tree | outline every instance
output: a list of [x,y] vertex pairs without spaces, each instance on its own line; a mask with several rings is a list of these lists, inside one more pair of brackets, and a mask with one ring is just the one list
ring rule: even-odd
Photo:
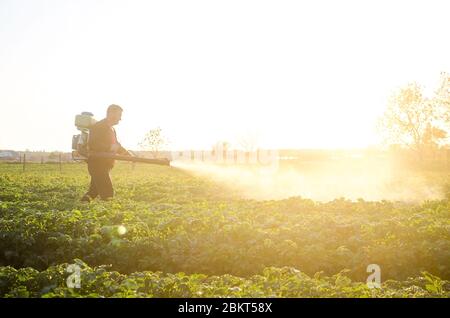
[[253,132],[247,131],[238,138],[238,144],[244,151],[249,152],[255,151],[259,143],[259,137],[257,133]]
[[153,158],[157,158],[159,157],[159,153],[162,149],[162,148],[168,144],[168,140],[164,137],[162,133],[162,129],[158,126],[157,128],[149,130],[145,135],[142,141],[139,145],[142,149],[147,151],[151,151]]
[[387,108],[379,124],[381,129],[385,134],[387,143],[395,143],[404,145],[413,150],[418,154],[421,159],[425,151],[436,148],[447,136],[447,132],[439,126],[441,126],[435,99],[429,99],[423,96],[422,88],[416,83],[412,83],[401,89],[389,99]]
[[438,116],[437,120],[441,120],[448,129],[450,125],[450,74],[442,71],[441,76],[440,84],[437,90],[433,99],[433,103],[434,103],[437,110],[437,116]]

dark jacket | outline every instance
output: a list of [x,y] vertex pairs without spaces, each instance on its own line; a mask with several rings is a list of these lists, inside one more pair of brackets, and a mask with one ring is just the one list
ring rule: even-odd
[[[111,147],[114,143],[118,144],[118,154],[126,154],[127,152],[125,148],[123,148],[117,140],[116,132],[115,132],[114,128],[108,125],[106,119],[104,119],[94,124],[90,129],[88,143],[88,147],[90,152],[110,152],[113,154]],[[89,158],[87,163],[102,166],[106,168],[112,168],[114,165],[114,159],[102,158]]]

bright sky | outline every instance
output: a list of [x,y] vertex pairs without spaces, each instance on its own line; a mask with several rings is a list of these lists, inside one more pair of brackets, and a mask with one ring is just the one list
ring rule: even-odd
[[122,145],[135,149],[147,130],[160,126],[171,141],[172,148],[208,148],[218,140],[237,141],[241,135],[258,135],[262,147],[320,148],[363,147],[377,142],[374,124],[386,105],[387,98],[393,90],[415,80],[433,91],[442,71],[450,71],[450,1],[245,1],[186,1],[0,0],[0,149],[60,150],[70,151],[72,135],[77,132],[74,126],[74,116],[83,111],[92,111],[98,120],[103,118],[106,107],[113,102],[125,108],[122,121],[117,129]]

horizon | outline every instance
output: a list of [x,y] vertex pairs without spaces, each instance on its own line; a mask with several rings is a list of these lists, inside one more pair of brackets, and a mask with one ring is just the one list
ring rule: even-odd
[[[248,152],[255,152],[259,150],[266,151],[274,150],[279,151],[297,151],[304,152],[308,151],[327,152],[340,152],[338,151],[347,152],[370,151],[384,152],[388,152],[395,148],[396,150],[398,146],[400,150],[410,151],[410,150],[407,146],[398,145],[381,145],[370,145],[365,147],[341,148],[263,148],[263,147],[252,150],[248,150]],[[34,149],[18,149],[4,148],[0,150],[1,151],[12,151],[21,153],[26,152],[60,153],[65,154],[69,154],[73,152],[70,150],[65,151],[54,149],[56,150]],[[162,149],[158,151],[162,153],[167,152],[199,151],[212,151],[212,147],[208,148],[190,148],[168,149]],[[151,153],[153,150],[132,149],[128,149],[135,152],[145,153],[146,152]],[[439,147],[439,150],[450,150],[449,145],[446,144]],[[230,147],[227,151],[239,151],[246,152],[246,150]]]

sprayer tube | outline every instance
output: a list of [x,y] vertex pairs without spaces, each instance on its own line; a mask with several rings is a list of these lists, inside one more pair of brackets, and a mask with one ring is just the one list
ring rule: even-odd
[[154,159],[131,156],[118,155],[106,152],[90,152],[88,157],[101,158],[105,158],[118,160],[122,161],[126,161],[137,162],[153,164],[162,165],[170,165],[170,161],[166,158],[162,159]]

